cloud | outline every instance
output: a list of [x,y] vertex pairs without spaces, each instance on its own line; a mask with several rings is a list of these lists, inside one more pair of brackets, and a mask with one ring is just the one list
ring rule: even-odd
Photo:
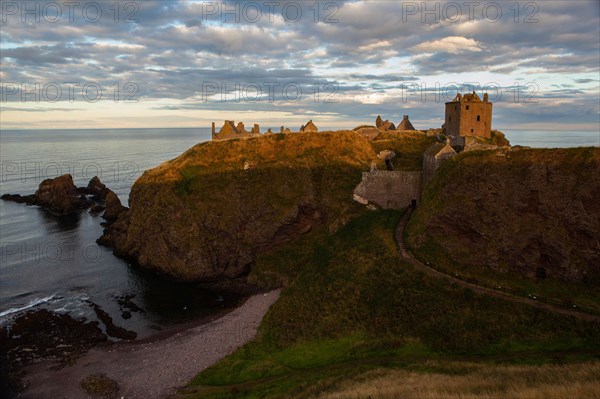
[[450,36],[442,39],[424,42],[410,48],[410,50],[414,52],[435,53],[442,52],[454,54],[465,52],[479,52],[482,50],[476,40],[460,36]]
[[[502,8],[502,18],[493,24],[476,12],[473,21],[464,17],[457,23],[427,19],[425,24],[419,14],[404,19],[402,2],[366,1],[332,2],[333,8],[326,10],[322,2],[317,16],[313,2],[281,1],[275,9],[257,1],[263,15],[259,21],[229,18],[224,23],[220,14],[206,15],[206,3],[187,1],[137,1],[136,23],[115,22],[110,8],[113,3],[81,0],[74,21],[63,20],[58,23],[22,21],[20,15],[9,16],[9,21],[2,25],[0,39],[2,69],[0,75],[2,82],[96,82],[106,87],[134,82],[139,86],[138,99],[152,103],[176,100],[179,111],[193,109],[240,112],[251,106],[267,115],[282,109],[290,113],[326,113],[340,118],[365,117],[380,113],[403,116],[397,108],[402,95],[397,94],[403,83],[425,81],[464,81],[472,75],[505,84],[517,81],[540,81],[540,96],[555,101],[546,105],[549,115],[554,107],[567,124],[580,118],[590,123],[598,121],[594,114],[563,113],[555,107],[576,107],[575,98],[583,95],[598,100],[597,88],[600,59],[598,2],[572,2],[548,1],[536,3],[535,23],[524,23],[525,9],[516,22],[509,3],[497,2]],[[198,103],[205,83],[224,83],[228,94],[236,84],[277,84],[279,88],[291,84],[300,85],[306,99],[291,104],[279,93],[275,101],[249,105],[243,102]],[[316,84],[334,83],[340,102],[328,104],[309,101]],[[78,17],[87,3],[102,4],[104,18],[95,24]],[[303,17],[296,23],[287,22],[281,10],[291,4],[300,5]],[[415,104],[411,107],[419,121],[435,120],[437,113]],[[497,115],[509,122],[513,120],[500,108]],[[226,7],[244,6],[240,1],[227,1]],[[330,13],[337,22],[325,22]],[[532,112],[530,122],[539,116]],[[480,11],[488,2],[481,2]]]

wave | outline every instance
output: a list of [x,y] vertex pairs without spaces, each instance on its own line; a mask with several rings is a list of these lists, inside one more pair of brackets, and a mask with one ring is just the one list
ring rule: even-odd
[[31,301],[25,305],[20,307],[10,308],[4,311],[0,312],[0,318],[29,309],[41,304],[49,302],[58,296],[55,294],[45,297],[41,298],[37,298]]

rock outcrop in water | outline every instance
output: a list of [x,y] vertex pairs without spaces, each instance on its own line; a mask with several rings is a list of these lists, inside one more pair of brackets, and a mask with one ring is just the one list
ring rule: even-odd
[[105,201],[106,207],[103,216],[106,220],[112,221],[116,220],[120,214],[128,209],[122,205],[117,195],[113,192],[109,190],[109,191],[106,195]]
[[71,174],[66,174],[52,179],[47,179],[42,182],[35,194],[36,205],[41,206],[53,212],[60,214],[66,214],[90,207],[93,204],[75,187]]
[[89,182],[86,188],[88,194],[94,196],[94,198],[104,201],[107,199],[107,195],[112,191],[102,183],[98,177],[94,176]]
[[29,205],[37,205],[57,214],[66,214],[76,212],[80,210],[88,208],[94,203],[86,198],[86,190],[78,189],[74,184],[71,174],[66,174],[52,179],[47,179],[41,182],[37,191],[32,195],[23,196],[16,194],[6,194],[1,197],[4,200],[12,201]]
[[109,221],[114,221],[123,212],[128,209],[121,204],[117,195],[102,183],[96,175],[91,179],[86,187],[76,187],[70,174],[66,174],[55,178],[43,180],[34,194],[23,196],[19,194],[5,194],[0,197],[3,200],[40,206],[56,214],[62,215],[77,212],[91,207],[91,213],[98,213],[106,208],[103,217]]

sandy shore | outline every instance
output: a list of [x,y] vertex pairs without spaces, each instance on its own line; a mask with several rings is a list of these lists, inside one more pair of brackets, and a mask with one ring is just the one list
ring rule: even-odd
[[91,397],[80,387],[80,381],[88,375],[99,373],[103,373],[118,383],[120,387],[119,398],[137,398],[142,399],[163,398],[189,382],[198,373],[218,361],[255,337],[259,324],[269,308],[279,297],[280,289],[264,294],[251,296],[241,307],[210,323],[184,330],[166,338],[114,345],[107,348],[93,349],[80,358],[74,365],[53,371],[50,363],[42,363],[27,367],[25,381],[30,385],[21,397],[41,399],[78,399]]

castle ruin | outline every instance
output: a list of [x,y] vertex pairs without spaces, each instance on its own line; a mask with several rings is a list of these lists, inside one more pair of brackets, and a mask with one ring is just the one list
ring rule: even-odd
[[404,115],[403,118],[403,119],[398,125],[396,129],[397,130],[409,131],[413,131],[416,130],[410,121],[408,115]]
[[299,131],[300,132],[318,132],[318,130],[317,126],[313,123],[312,118],[307,124],[302,126]]
[[218,133],[216,133],[215,122],[212,123],[212,141],[228,140],[230,139],[241,138],[256,137],[260,135],[260,128],[258,124],[254,124],[254,126],[250,132],[246,131],[245,126],[243,122],[239,122],[236,127],[235,121],[225,120],[223,125]]
[[376,119],[375,124],[378,129],[385,131],[391,131],[395,130],[402,131],[412,131],[416,130],[410,121],[408,115],[404,115],[402,120],[397,126],[388,120],[383,120],[380,115]]
[[492,103],[488,101],[488,94],[484,94],[483,102],[475,92],[471,94],[462,95],[459,93],[452,101],[445,103],[445,122],[443,126],[446,135],[456,137],[460,136],[464,137],[469,136],[482,137],[487,139],[491,138],[492,111]]
[[[254,124],[254,127],[249,131],[247,131],[243,122],[240,122],[236,125],[234,121],[230,120],[225,120],[223,125],[217,134],[215,122],[212,122],[212,141],[220,141],[233,139],[257,137],[261,136],[260,127],[258,124]],[[299,132],[318,132],[319,130],[312,120],[309,120],[306,125],[302,125]],[[284,126],[280,126],[279,133],[284,134],[292,133],[292,131]],[[265,134],[275,134],[270,127]]]

